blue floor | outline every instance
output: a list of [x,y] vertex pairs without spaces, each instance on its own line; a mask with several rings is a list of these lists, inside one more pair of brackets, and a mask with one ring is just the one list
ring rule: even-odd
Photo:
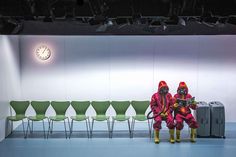
[[[105,124],[96,124],[94,130],[101,128],[105,131],[95,131],[92,139],[86,138],[86,131],[75,132],[71,139],[65,139],[64,132],[62,132],[60,124],[56,125],[54,130],[59,129],[48,139],[43,139],[43,134],[36,131],[41,127],[36,123],[35,128],[37,136],[32,134],[26,139],[22,139],[22,133],[16,132],[11,135],[0,143],[0,157],[70,157],[74,156],[79,157],[109,157],[129,157],[134,156],[138,157],[155,156],[163,156],[167,157],[171,156],[188,157],[220,157],[224,156],[229,157],[236,155],[236,123],[226,123],[226,139],[210,138],[198,138],[196,143],[190,143],[188,140],[188,130],[185,129],[182,134],[185,139],[180,143],[171,144],[167,142],[168,132],[164,127],[161,133],[161,144],[154,144],[148,137],[147,127],[144,123],[136,124],[136,131],[133,139],[128,138],[127,132],[119,130],[114,132],[114,138],[111,139],[107,138],[107,133],[105,132],[106,126]],[[127,129],[125,123],[117,124],[117,128]],[[82,126],[74,129],[85,129]],[[20,131],[20,127],[16,129]]]

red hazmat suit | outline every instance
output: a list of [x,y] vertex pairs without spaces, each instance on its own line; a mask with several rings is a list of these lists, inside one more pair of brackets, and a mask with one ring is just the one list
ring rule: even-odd
[[[198,125],[196,121],[191,113],[191,109],[195,110],[197,106],[195,105],[197,104],[191,104],[189,105],[184,107],[182,106],[178,106],[175,110],[176,130],[182,130],[184,126],[183,124],[183,120],[184,121],[188,124],[190,128],[194,128],[192,129],[198,128]],[[175,103],[177,99],[181,99],[186,100],[191,98],[193,97],[189,94],[188,93],[188,88],[185,82],[180,82],[177,92],[178,93],[174,95]],[[185,94],[180,94],[178,91],[181,89],[185,89]]]
[[173,129],[175,128],[174,119],[172,115],[173,109],[173,102],[172,95],[169,93],[168,92],[163,94],[161,91],[162,88],[166,88],[169,89],[165,81],[161,81],[159,84],[157,93],[153,94],[151,100],[150,105],[153,112],[154,119],[155,121],[153,125],[153,128],[158,131],[162,128],[161,127],[162,120],[166,121],[167,126],[169,129]]

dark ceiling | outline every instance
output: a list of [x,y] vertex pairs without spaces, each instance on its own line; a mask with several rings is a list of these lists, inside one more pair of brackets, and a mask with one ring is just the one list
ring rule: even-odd
[[0,34],[16,34],[65,35],[194,35],[231,34],[236,34],[236,0],[0,0]]

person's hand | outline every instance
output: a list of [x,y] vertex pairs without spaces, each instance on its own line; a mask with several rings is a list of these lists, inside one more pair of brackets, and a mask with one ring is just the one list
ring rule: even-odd
[[173,107],[176,109],[179,105],[177,104],[179,103],[175,103]]
[[193,105],[197,105],[197,103],[199,102],[195,101],[194,100]]
[[193,109],[195,109],[199,106],[197,106],[198,102],[194,101],[191,105],[192,110]]
[[167,115],[167,113],[161,113],[161,117],[166,117]]
[[192,103],[192,107],[193,105],[194,107],[198,105],[196,104],[199,103],[195,101]]

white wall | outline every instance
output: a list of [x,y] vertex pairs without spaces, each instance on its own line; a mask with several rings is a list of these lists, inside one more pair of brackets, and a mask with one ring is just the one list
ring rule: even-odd
[[[170,87],[171,94],[175,94],[179,81],[186,81],[189,87],[191,94],[199,100],[209,101],[216,100],[222,101],[225,105],[226,109],[226,119],[228,122],[236,120],[234,112],[236,109],[234,94],[236,91],[236,72],[236,63],[234,63],[236,58],[236,36],[20,36],[21,47],[22,75],[22,93],[23,99],[36,100],[134,100],[149,100],[153,92],[157,91],[157,85],[160,80],[166,80]],[[38,60],[35,56],[35,49],[41,44],[45,44],[52,49],[52,58],[45,63]],[[115,114],[111,108],[109,114]],[[27,113],[32,114],[31,108]],[[128,111],[133,114],[132,109]],[[53,114],[49,111],[48,114]],[[95,113],[91,110],[92,114]]]
[[9,101],[14,100],[19,100],[21,97],[20,79],[20,75],[19,46],[19,37],[15,36],[0,36],[0,141],[5,138],[5,132],[6,116],[10,115]]

